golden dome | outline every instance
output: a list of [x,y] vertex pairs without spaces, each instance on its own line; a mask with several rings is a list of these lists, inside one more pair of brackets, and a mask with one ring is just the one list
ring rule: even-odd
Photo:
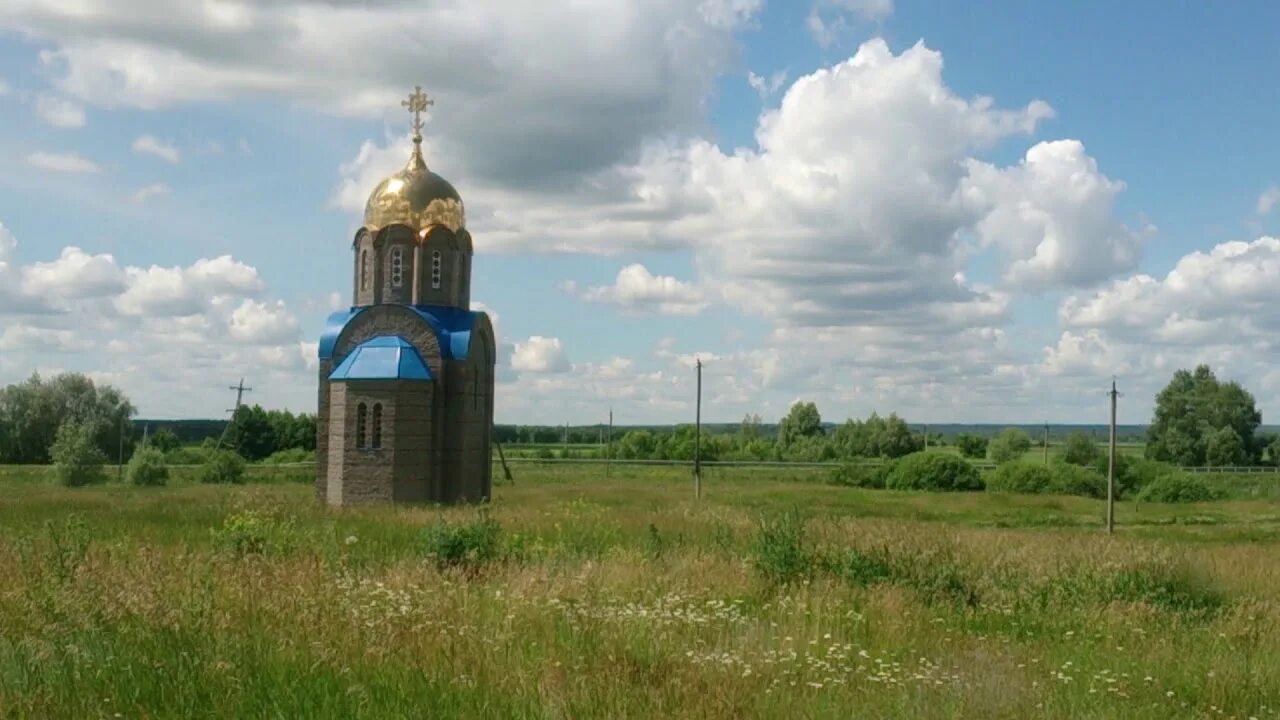
[[417,232],[434,225],[442,225],[456,233],[465,226],[465,216],[463,203],[455,188],[446,180],[428,169],[422,156],[420,147],[421,137],[415,134],[413,154],[405,168],[382,181],[369,196],[364,215],[364,226],[373,232],[393,224],[405,225]]

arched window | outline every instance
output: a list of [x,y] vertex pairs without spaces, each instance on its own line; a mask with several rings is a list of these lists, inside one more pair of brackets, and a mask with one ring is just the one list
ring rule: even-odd
[[366,438],[368,409],[366,403],[360,403],[357,408],[356,427],[356,447],[363,450],[366,446]]
[[397,246],[392,248],[391,257],[391,279],[393,287],[398,288],[402,286],[403,282],[403,250],[401,246]]
[[371,447],[379,450],[382,446],[382,427],[383,407],[380,403],[373,406],[372,438]]
[[441,251],[433,251],[432,258],[432,289],[438,289],[441,287],[442,269],[442,256]]
[[369,283],[368,250],[366,249],[361,251],[360,258],[360,267],[359,271],[360,275],[360,291],[366,291]]

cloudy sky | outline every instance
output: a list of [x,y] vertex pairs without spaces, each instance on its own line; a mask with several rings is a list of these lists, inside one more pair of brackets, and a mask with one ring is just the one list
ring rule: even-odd
[[1177,368],[1204,361],[1255,392],[1269,422],[1280,422],[1280,6],[1263,0],[1218,4],[937,3],[908,0],[604,0],[582,2],[353,0],[4,0],[0,23],[0,383],[66,368],[121,386],[149,417],[220,417],[231,400],[227,387],[244,375],[264,406],[314,408],[315,342],[326,314],[350,301],[350,241],[369,189],[408,158],[408,120],[398,101],[419,83],[437,100],[425,130],[427,162],[462,192],[476,244],[474,299],[494,316],[501,343],[499,422],[599,422],[612,406],[619,424],[691,420],[695,356],[705,360],[706,418],[731,422],[750,412],[777,419],[795,399],[814,399],[828,420],[896,410],[916,422],[1105,422],[1105,384],[1116,374],[1122,390],[1121,421],[1146,422],[1153,394]]

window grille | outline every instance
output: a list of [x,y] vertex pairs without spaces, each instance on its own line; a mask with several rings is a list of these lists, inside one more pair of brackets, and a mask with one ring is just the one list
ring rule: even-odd
[[442,267],[442,256],[440,251],[433,251],[432,260],[432,289],[438,289],[441,287]]
[[360,403],[357,408],[356,429],[356,447],[363,450],[366,446],[366,437],[368,409],[366,404]]
[[397,246],[392,249],[391,258],[391,278],[393,287],[398,288],[402,286],[403,282],[403,249]]
[[361,291],[367,290],[369,280],[368,275],[368,251],[362,249],[360,259],[360,287]]
[[382,446],[382,428],[383,408],[380,403],[373,406],[372,438],[371,445],[373,449],[380,449]]

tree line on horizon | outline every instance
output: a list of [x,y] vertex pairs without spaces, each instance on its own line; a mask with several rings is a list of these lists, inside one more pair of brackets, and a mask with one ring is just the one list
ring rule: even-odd
[[[749,415],[729,432],[702,432],[701,456],[704,460],[777,461],[815,462],[875,458],[892,459],[951,443],[963,457],[1001,462],[1019,457],[1043,442],[1017,427],[1007,427],[993,438],[968,431],[947,439],[938,433],[920,434],[895,413],[832,425],[823,422],[815,402],[800,401],[774,426],[764,424],[759,415]],[[48,464],[60,435],[93,450],[102,461],[130,458],[143,439],[133,419],[136,409],[122,391],[78,373],[62,373],[47,380],[38,375],[0,389],[0,464]],[[1148,459],[1184,466],[1240,466],[1280,463],[1280,436],[1261,431],[1262,416],[1251,393],[1236,382],[1221,382],[1207,365],[1179,371],[1158,394],[1144,452]],[[238,409],[227,428],[226,421],[178,421],[157,424],[158,430],[147,437],[147,444],[166,454],[170,462],[199,464],[218,439],[249,461],[301,461],[313,458],[316,440],[316,415],[244,405]],[[693,460],[697,439],[694,425],[679,425],[671,429],[630,429],[616,435],[608,448],[585,451],[562,449],[560,453],[607,455],[619,459]],[[495,437],[503,443],[552,444],[556,443],[597,444],[602,439],[601,428],[571,428],[548,426],[496,426]],[[1068,437],[1062,453],[1087,453],[1086,446],[1098,450],[1096,439],[1079,430]],[[200,442],[191,437],[193,429],[207,432]],[[544,446],[538,452],[553,458],[556,451]]]

